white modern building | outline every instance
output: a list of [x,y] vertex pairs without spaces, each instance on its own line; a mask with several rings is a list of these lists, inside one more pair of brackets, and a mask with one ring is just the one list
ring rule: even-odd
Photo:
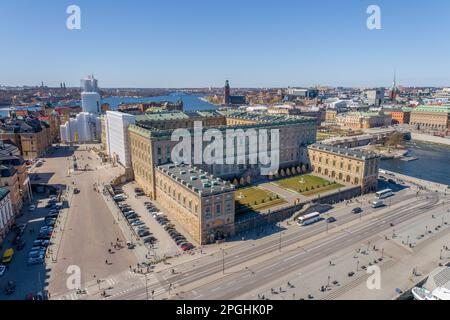
[[99,93],[98,84],[98,80],[92,75],[86,78],[81,80],[82,89],[81,98],[82,108],[83,112],[92,113],[100,113],[101,98]]
[[101,138],[101,124],[99,116],[97,114],[82,112],[77,115],[76,118],[71,119],[63,125],[61,125],[60,129],[61,141],[69,143],[86,142],[90,142],[99,141]]
[[10,191],[4,188],[0,188],[0,244],[2,243],[14,222],[14,215],[11,202]]
[[82,92],[81,95],[81,100],[82,108],[83,112],[91,113],[95,113],[99,114],[100,112],[101,99],[99,93],[93,92]]
[[98,81],[91,75],[86,78],[81,80],[82,91],[81,96],[81,103],[83,112],[77,115],[76,118],[71,119],[60,127],[60,131],[61,141],[69,143],[78,143],[99,141],[101,138],[101,124],[99,115],[101,111],[101,98],[98,87]]
[[93,77],[95,76],[91,75],[86,78],[81,80],[81,84],[82,86],[83,92],[95,92],[99,93],[98,84],[98,80]]
[[133,115],[115,111],[107,111],[105,119],[106,137],[106,145],[107,151],[110,157],[114,161],[119,163],[126,168],[131,168],[131,157],[127,131],[129,125],[135,124],[137,118]]

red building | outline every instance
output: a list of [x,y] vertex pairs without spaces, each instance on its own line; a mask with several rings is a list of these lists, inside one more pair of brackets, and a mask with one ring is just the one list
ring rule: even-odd
[[396,110],[391,112],[392,119],[392,123],[395,124],[409,124],[411,115],[411,110]]

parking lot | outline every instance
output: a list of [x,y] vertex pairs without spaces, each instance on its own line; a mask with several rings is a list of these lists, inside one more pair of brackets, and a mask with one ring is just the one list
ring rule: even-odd
[[120,206],[123,213],[123,218],[127,220],[134,233],[145,243],[149,249],[149,258],[157,260],[166,257],[172,257],[178,255],[183,252],[187,252],[194,248],[191,239],[183,233],[181,228],[167,218],[164,212],[158,206],[158,204],[152,201],[142,193],[137,184],[133,183],[129,183],[115,190],[116,195],[124,194],[126,198],[118,202],[118,206]]
[[5,258],[5,270],[3,274],[0,278],[0,300],[4,300],[43,299],[47,298],[46,292],[46,288],[48,284],[48,273],[50,270],[45,261],[51,258],[53,247],[53,236],[54,228],[59,228],[59,214],[60,210],[64,204],[58,202],[59,199],[55,196],[48,197],[39,195],[35,195],[35,200],[32,205],[23,207],[23,215],[16,220],[15,228],[9,234],[7,239],[2,244],[1,256],[3,256],[8,249],[12,254],[8,264]]

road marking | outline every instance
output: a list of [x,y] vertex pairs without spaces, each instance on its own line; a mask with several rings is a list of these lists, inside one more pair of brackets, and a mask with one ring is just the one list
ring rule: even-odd
[[118,281],[114,279],[107,279],[107,283],[111,286],[113,286],[118,283]]
[[300,252],[302,253],[299,253],[295,255],[285,259],[282,261],[286,262],[296,258],[297,257],[302,255],[306,253],[304,252]]

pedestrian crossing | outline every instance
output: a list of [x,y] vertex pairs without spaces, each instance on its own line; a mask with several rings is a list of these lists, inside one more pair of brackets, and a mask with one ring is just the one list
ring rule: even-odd
[[61,297],[57,300],[79,300],[89,295],[89,290],[87,289],[82,289],[86,292],[82,294],[78,294],[77,292],[72,292]]
[[[148,287],[150,298],[152,293],[154,297],[167,291],[166,289],[160,285],[160,281],[156,275],[152,273],[145,275],[128,270],[112,277],[102,280],[100,288],[112,291],[110,296],[103,299],[104,300],[120,299],[121,296],[135,292],[136,292],[136,296],[141,296],[143,291]],[[59,297],[57,300],[77,300],[84,299],[98,295],[98,285],[93,283],[91,287],[87,286],[84,294],[78,294],[75,290]]]

